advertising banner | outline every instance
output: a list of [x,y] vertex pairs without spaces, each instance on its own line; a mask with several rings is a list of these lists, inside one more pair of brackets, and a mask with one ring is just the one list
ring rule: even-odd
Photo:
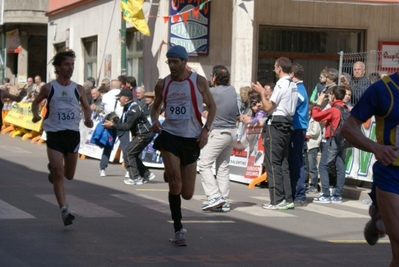
[[[20,103],[15,103],[13,104],[11,109],[8,113],[4,120],[9,123],[20,127],[28,130],[32,130],[37,132],[41,132],[43,119],[36,123],[32,122],[33,115],[31,109],[31,103],[26,103],[18,102]],[[39,114],[42,109],[42,108],[43,107],[39,106],[40,109]]]

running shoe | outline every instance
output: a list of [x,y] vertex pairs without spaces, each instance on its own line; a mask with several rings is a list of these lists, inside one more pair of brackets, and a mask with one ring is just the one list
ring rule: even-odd
[[221,205],[223,206],[217,207],[212,209],[211,211],[216,212],[229,212],[230,210],[230,206],[229,201],[226,200],[225,204]]
[[73,223],[73,220],[76,218],[67,210],[69,209],[63,209],[61,213],[62,213],[62,217],[64,225],[65,226],[67,226]]
[[205,203],[202,207],[202,210],[205,211],[212,210],[214,208],[219,207],[225,204],[226,202],[226,200],[222,197],[221,196],[213,198],[206,202]]
[[183,228],[182,229],[176,232],[175,234],[175,238],[172,239],[171,237],[170,241],[171,241],[173,245],[178,246],[187,246],[186,240],[184,236],[185,233],[187,233],[187,230]]
[[105,171],[106,170],[102,169],[99,171],[100,177],[105,177],[106,176]]
[[[381,215],[380,217],[379,210],[373,205],[372,204],[369,208],[369,215],[371,216],[371,220],[365,225],[364,232],[364,236],[366,240],[369,245],[375,245],[379,239],[385,236],[384,232],[379,230],[377,224],[378,221],[381,220]],[[380,229],[381,229],[385,230],[383,224],[384,223],[380,223]]]

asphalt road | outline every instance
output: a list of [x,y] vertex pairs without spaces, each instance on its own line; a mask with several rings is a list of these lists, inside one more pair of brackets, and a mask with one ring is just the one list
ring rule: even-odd
[[[314,204],[288,211],[268,211],[261,208],[261,204],[268,201],[268,190],[264,188],[248,189],[245,184],[231,183],[231,211],[227,213],[201,212],[201,205],[205,198],[198,174],[196,191],[192,200],[182,202],[184,226],[188,231],[186,235],[188,247],[174,247],[169,240],[174,235],[167,200],[167,186],[163,181],[162,170],[153,169],[156,179],[142,186],[128,186],[123,184],[125,170],[118,164],[111,164],[107,170],[107,177],[100,177],[98,173],[99,160],[90,159],[79,160],[75,180],[66,182],[67,198],[70,209],[77,218],[71,226],[64,228],[51,185],[47,179],[47,161],[45,144],[39,145],[24,141],[19,137],[12,138],[0,133],[0,267],[89,266],[292,266],[298,267],[307,266],[389,266],[391,255],[389,241],[385,238],[373,248],[364,242],[362,231],[368,219],[367,212],[368,206],[359,201],[345,199],[343,204]],[[308,195],[309,202],[316,195]]]

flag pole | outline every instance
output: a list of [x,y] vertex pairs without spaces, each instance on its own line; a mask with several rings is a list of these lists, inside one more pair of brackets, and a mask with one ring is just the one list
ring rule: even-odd
[[121,37],[121,75],[126,75],[126,22],[123,17],[123,13],[122,12],[121,21],[121,33],[120,31]]

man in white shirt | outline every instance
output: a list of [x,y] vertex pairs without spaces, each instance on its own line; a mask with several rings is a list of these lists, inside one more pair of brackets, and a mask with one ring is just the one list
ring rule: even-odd
[[265,162],[270,194],[270,203],[261,205],[263,208],[271,210],[285,210],[294,208],[288,164],[288,155],[290,135],[293,129],[292,124],[292,117],[295,113],[298,95],[296,83],[291,80],[290,74],[292,63],[288,58],[280,57],[275,61],[274,68],[278,81],[269,100],[265,97],[263,86],[258,82],[252,83],[252,87],[255,91],[259,92],[262,100],[263,108],[269,116],[264,124],[263,133],[265,156]]

